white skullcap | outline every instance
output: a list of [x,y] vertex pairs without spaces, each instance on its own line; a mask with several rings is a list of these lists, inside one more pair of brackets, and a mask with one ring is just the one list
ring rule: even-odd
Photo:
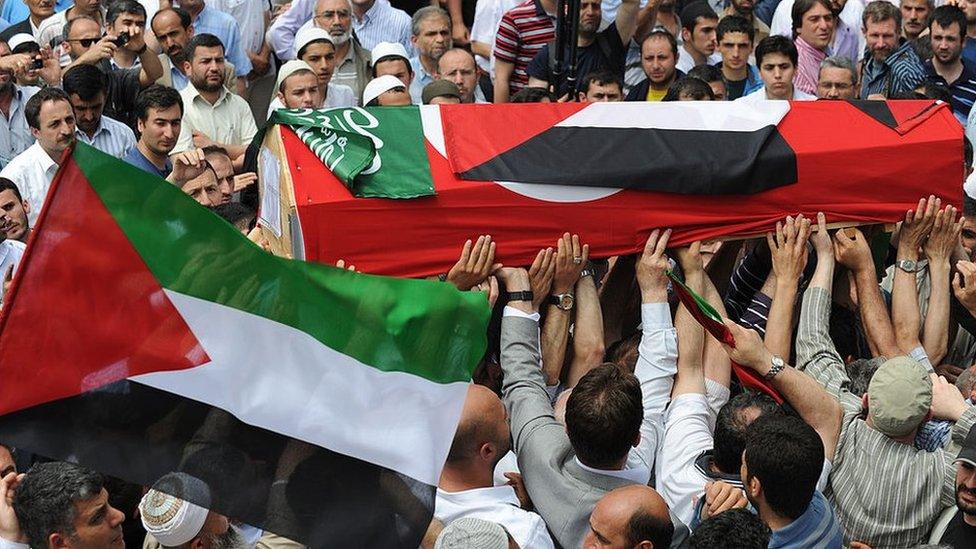
[[374,64],[379,60],[385,57],[392,56],[401,57],[409,63],[409,57],[403,45],[398,42],[379,42],[371,51],[371,59]]
[[199,535],[210,510],[170,494],[173,493],[197,497],[209,502],[209,490],[203,482],[183,473],[172,473],[161,478],[143,497],[139,505],[141,520],[145,530],[165,547],[176,547],[187,543]]
[[976,199],[976,170],[965,179],[964,185],[964,191],[967,196],[972,199]]
[[335,42],[332,36],[326,30],[313,26],[300,29],[295,35],[294,44],[296,56],[305,46],[312,42],[322,40],[326,41],[334,46]]
[[290,76],[294,73],[301,70],[308,70],[314,74],[312,67],[305,62],[300,60],[290,60],[280,67],[274,90],[276,91],[280,91],[282,83]]
[[435,549],[505,549],[509,548],[508,535],[505,529],[500,524],[477,518],[467,517],[455,520],[446,526],[439,535],[435,543]]
[[398,77],[391,75],[384,75],[373,79],[365,86],[363,93],[363,105],[366,105],[384,93],[397,87],[407,87]]
[[30,34],[26,33],[19,33],[12,36],[8,41],[8,45],[11,51],[17,48],[17,47],[26,43],[31,43],[38,44],[34,37]]

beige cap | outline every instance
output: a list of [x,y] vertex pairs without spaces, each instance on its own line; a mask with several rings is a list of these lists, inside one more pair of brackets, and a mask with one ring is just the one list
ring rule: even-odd
[[932,399],[932,384],[927,371],[918,361],[906,356],[900,356],[888,360],[882,364],[872,378],[868,388],[868,408],[876,429],[886,435],[893,437],[899,437],[907,435],[920,425],[930,410]]

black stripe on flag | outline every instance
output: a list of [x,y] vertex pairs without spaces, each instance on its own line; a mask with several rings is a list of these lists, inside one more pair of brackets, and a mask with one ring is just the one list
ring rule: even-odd
[[459,175],[464,179],[564,185],[624,188],[685,194],[751,194],[795,183],[797,179],[796,155],[774,125],[754,131],[729,131],[584,127],[554,127],[501,154]]
[[0,417],[0,442],[50,458],[71,461],[102,473],[149,487],[168,472],[181,471],[205,481],[212,491],[213,503],[195,502],[230,517],[312,547],[383,547],[417,549],[432,517],[436,488],[382,467],[242,423],[223,410],[125,379],[84,394]]

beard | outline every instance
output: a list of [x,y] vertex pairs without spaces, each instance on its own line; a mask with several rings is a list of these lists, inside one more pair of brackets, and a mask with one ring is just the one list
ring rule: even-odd
[[191,79],[191,82],[196,89],[200,91],[209,92],[215,92],[220,90],[223,85],[223,79],[220,80],[215,83],[210,83],[206,77],[199,80],[195,79]]
[[244,539],[235,527],[232,524],[225,533],[220,535],[211,535],[211,549],[242,549],[246,546]]
[[976,497],[976,489],[971,489],[962,484],[958,484],[956,491],[956,504],[958,509],[965,514],[970,515],[976,515],[976,504],[971,504],[963,503],[959,496],[964,491],[969,493],[972,496]]
[[15,80],[12,74],[10,78],[1,84],[0,85],[0,95],[4,95],[9,94],[14,92],[15,86]]
[[342,34],[338,35],[333,34],[332,30],[329,30],[330,35],[334,41],[336,46],[344,44],[350,40],[352,31],[350,26],[350,28],[345,30]]

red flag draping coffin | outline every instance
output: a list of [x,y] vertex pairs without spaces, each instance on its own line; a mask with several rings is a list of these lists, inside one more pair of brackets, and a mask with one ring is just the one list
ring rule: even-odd
[[[354,198],[289,128],[281,129],[294,189],[306,260],[330,263],[342,258],[368,273],[413,277],[445,272],[456,260],[463,239],[490,233],[499,244],[499,261],[512,265],[529,263],[539,249],[550,245],[565,231],[578,232],[596,257],[638,252],[651,229],[673,227],[672,242],[678,245],[700,239],[761,233],[787,214],[825,212],[829,222],[895,222],[922,196],[933,193],[954,204],[960,204],[963,169],[962,130],[947,105],[928,101],[778,103],[742,118],[741,103],[524,104],[423,106],[419,110],[436,196],[407,200]],[[504,178],[518,179],[521,165],[535,183],[498,181]],[[397,143],[382,143],[381,155],[393,153]],[[464,179],[473,177],[496,177],[496,181]],[[653,120],[666,120],[664,128],[654,126]],[[754,165],[740,161],[750,154]]]

